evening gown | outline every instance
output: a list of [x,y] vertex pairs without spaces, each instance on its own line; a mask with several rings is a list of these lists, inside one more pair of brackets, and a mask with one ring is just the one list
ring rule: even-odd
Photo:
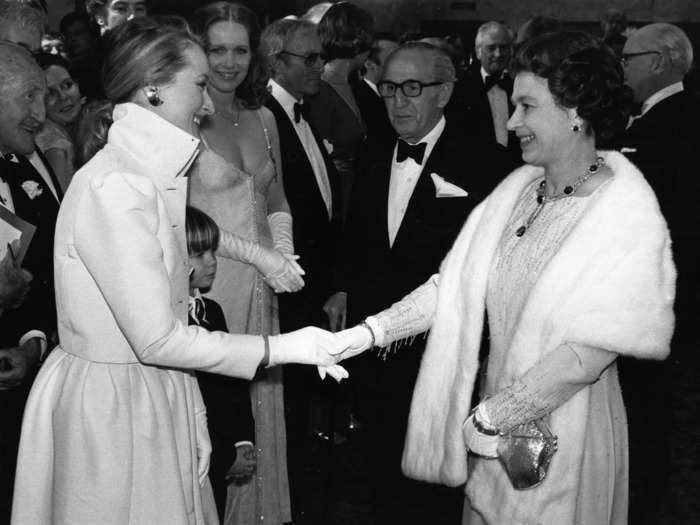
[[[251,483],[243,486],[229,486],[225,524],[244,525],[261,522],[277,524],[291,521],[287,467],[282,372],[280,366],[261,370],[252,382],[251,399],[255,421],[255,445],[257,457],[257,470]],[[273,248],[273,241],[267,219],[269,187],[277,175],[264,113],[257,110],[268,143],[261,146],[269,151],[262,164],[251,173],[239,169],[207,146],[201,153],[193,166],[190,181],[189,204],[207,213],[222,229],[269,248]],[[235,260],[219,257],[217,276],[209,296],[221,305],[230,332],[261,335],[279,334],[277,301],[271,288],[265,283],[261,274],[254,266]]]

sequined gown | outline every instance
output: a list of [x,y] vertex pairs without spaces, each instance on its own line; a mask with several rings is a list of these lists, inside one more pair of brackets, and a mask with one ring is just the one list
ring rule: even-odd
[[[253,482],[241,487],[229,486],[225,523],[240,525],[259,523],[280,524],[291,520],[286,454],[286,438],[281,368],[275,367],[260,372],[251,385],[251,399],[256,427],[257,468]],[[265,161],[252,174],[241,170],[211,149],[206,148],[199,156],[192,169],[190,185],[189,204],[205,211],[222,229],[272,248],[273,242],[267,220],[269,187],[277,173],[271,155],[264,155]],[[277,301],[271,288],[264,282],[261,273],[253,266],[242,262],[219,257],[217,275],[209,296],[222,306],[230,333],[271,334],[279,333]],[[262,114],[258,112],[261,124],[269,138]]]

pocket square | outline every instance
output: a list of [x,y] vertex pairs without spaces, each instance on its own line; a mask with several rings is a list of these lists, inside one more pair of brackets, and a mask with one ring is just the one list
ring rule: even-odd
[[453,197],[464,197],[468,196],[468,192],[458,186],[447,181],[443,178],[435,173],[432,173],[430,176],[434,183],[436,190],[436,198]]
[[620,150],[621,153],[635,153],[637,152],[637,148],[622,147]]

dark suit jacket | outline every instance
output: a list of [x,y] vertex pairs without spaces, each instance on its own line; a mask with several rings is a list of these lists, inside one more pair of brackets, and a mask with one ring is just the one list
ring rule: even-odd
[[396,137],[396,133],[390,122],[384,102],[380,96],[376,94],[358,74],[351,74],[349,81],[352,91],[359,108],[367,133],[367,143],[378,140],[392,142]]
[[[26,158],[17,155],[19,163],[9,162],[4,177],[10,188],[16,215],[35,226],[36,230],[22,265],[34,275],[29,292],[19,308],[5,311],[0,318],[0,348],[15,347],[26,332],[35,329],[42,330],[49,338],[57,327],[54,287],[53,264],[53,239],[59,203],[43,180]],[[3,408],[2,424],[0,424],[0,523],[9,522],[9,513],[23,410],[35,372],[31,370],[23,385],[17,388],[0,392],[0,398]],[[28,181],[34,181],[43,192],[31,199],[21,185]],[[60,193],[60,187],[48,164],[44,160],[44,165],[51,176],[56,190]]]
[[[348,292],[348,326],[358,322],[367,316],[383,310],[423,283],[433,274],[438,272],[440,264],[474,206],[484,199],[507,173],[498,149],[491,143],[478,143],[465,139],[461,129],[449,121],[428,158],[413,192],[393,246],[389,245],[387,220],[389,187],[394,144],[370,146],[362,158],[345,233],[343,271],[339,273],[339,288]],[[408,347],[404,347],[384,361],[373,351],[365,354],[372,363],[366,371],[360,366],[358,381],[363,382],[365,376],[368,388],[394,390],[397,384],[403,384],[401,389],[410,398],[424,344],[423,338],[418,338]],[[437,198],[432,173],[467,191],[467,197]],[[355,359],[347,363],[352,368]]]
[[[452,122],[457,123],[463,128],[465,134],[470,137],[482,137],[489,138],[501,148],[504,147],[497,143],[489,101],[480,72],[480,66],[477,61],[477,65],[455,83],[453,94],[445,110],[445,114]],[[508,145],[505,149],[512,169],[523,164],[519,142],[514,132],[510,131],[508,135]],[[506,92],[509,116],[513,113],[514,108],[510,100],[512,93],[512,84]]]
[[324,159],[332,192],[333,218],[330,219],[308,157],[289,117],[274,97],[270,94],[264,103],[275,117],[280,139],[284,188],[293,219],[293,232],[295,249],[300,258],[299,262],[305,271],[305,286],[300,292],[279,295],[280,325],[283,332],[297,329],[310,324],[317,325],[327,323],[322,306],[331,293],[332,273],[342,214],[342,202],[337,173],[312,125],[311,126]]

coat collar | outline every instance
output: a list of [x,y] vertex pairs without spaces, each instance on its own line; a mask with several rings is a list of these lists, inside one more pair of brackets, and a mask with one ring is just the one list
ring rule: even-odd
[[166,180],[180,176],[184,176],[198,153],[199,140],[150,111],[134,103],[123,103],[115,106],[113,114],[114,122],[109,131],[108,144],[121,150],[140,167],[146,167],[154,179]]

